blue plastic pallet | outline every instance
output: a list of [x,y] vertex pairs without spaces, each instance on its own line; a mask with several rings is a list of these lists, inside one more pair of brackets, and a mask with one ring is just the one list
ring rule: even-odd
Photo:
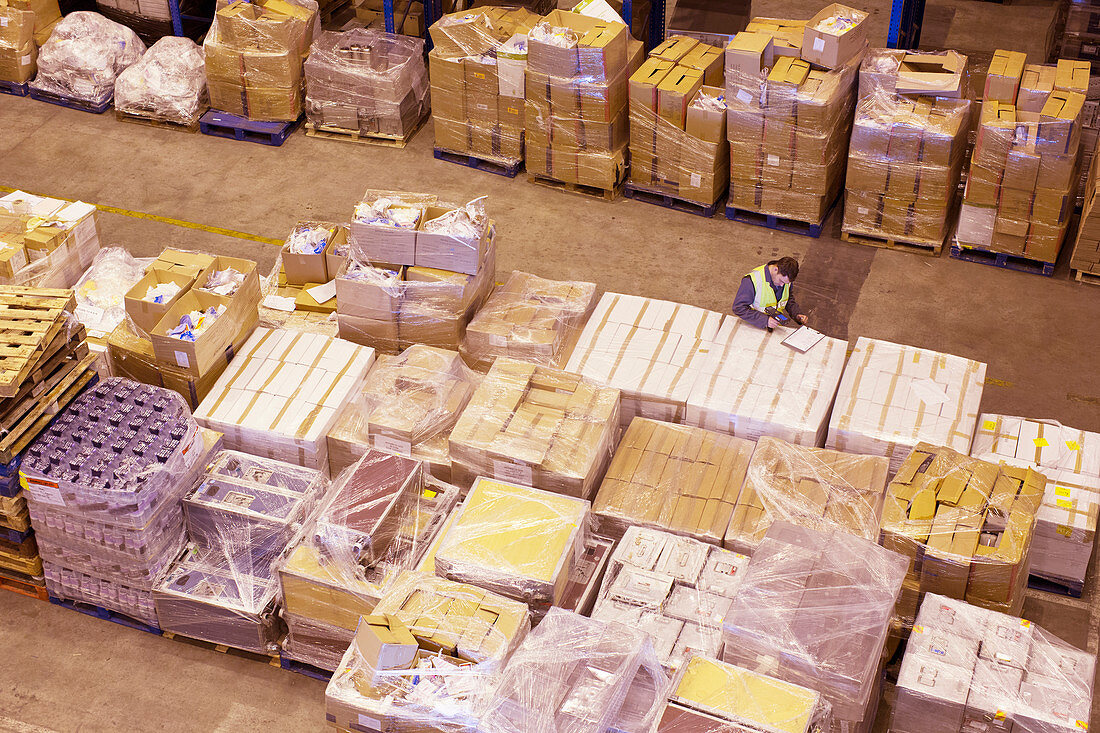
[[516,177],[522,165],[521,161],[509,164],[464,153],[460,153],[436,147],[434,151],[434,158],[510,178]]
[[280,654],[279,661],[282,669],[298,673],[311,678],[328,682],[334,673],[303,662],[291,659],[284,654]]
[[154,626],[109,609],[91,604],[61,599],[51,595],[48,599],[50,603],[97,618],[115,623],[130,628],[160,636],[163,632],[158,627]]
[[708,218],[713,217],[719,206],[718,201],[708,205],[690,201],[626,182],[623,189],[624,195],[628,198],[651,204]]
[[112,107],[113,98],[100,103],[94,103],[50,92],[29,88],[29,96],[34,99],[76,110],[97,114],[101,114]]
[[28,87],[27,83],[21,83],[23,84],[0,80],[0,93],[8,94],[16,96],[27,96],[28,92]]
[[971,248],[965,248],[953,243],[950,249],[950,256],[956,259],[1050,277],[1054,274],[1055,263],[1041,261],[1020,256]]
[[20,544],[33,534],[33,529],[22,532],[12,529],[6,527],[0,526],[0,540],[4,540],[16,544]]
[[209,110],[199,119],[199,129],[202,134],[256,143],[271,146],[281,146],[301,122],[302,117],[292,122],[266,122],[254,121],[217,110]]
[[16,496],[20,493],[21,487],[17,473],[9,477],[4,477],[0,478],[0,497],[11,498]]
[[811,223],[769,214],[765,214],[733,206],[727,205],[725,213],[727,219],[771,229],[815,238],[819,237],[824,224],[831,212],[831,206],[819,223]]
[[1065,580],[1059,580],[1052,578],[1045,578],[1033,574],[1029,576],[1028,587],[1046,592],[1077,598],[1081,597],[1083,593],[1083,582],[1077,582]]

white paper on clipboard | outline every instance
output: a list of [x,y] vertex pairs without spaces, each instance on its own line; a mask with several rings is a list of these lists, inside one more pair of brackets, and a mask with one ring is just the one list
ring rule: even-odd
[[782,343],[787,346],[801,353],[806,353],[825,337],[823,334],[807,326],[802,326],[783,339]]

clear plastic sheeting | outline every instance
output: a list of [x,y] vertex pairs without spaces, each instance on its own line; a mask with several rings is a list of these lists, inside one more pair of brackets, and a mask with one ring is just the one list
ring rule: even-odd
[[895,473],[913,447],[920,441],[947,446],[965,454],[970,450],[985,381],[986,367],[984,363],[920,348],[860,337],[845,367],[830,420],[826,446],[844,452],[887,456]]
[[116,79],[121,72],[141,59],[147,48],[133,31],[94,12],[79,11],[68,14],[57,23],[49,39],[40,49],[38,59],[38,72],[31,84],[32,88],[93,105],[99,105],[112,101]]
[[623,435],[594,501],[593,509],[602,533],[621,538],[631,525],[641,525],[686,535],[717,545],[721,545],[731,522],[754,446],[752,442],[711,431],[636,417]]
[[497,686],[487,698],[479,729],[489,733],[597,733],[606,730],[617,720],[640,669],[650,670],[657,680],[662,680],[658,662],[647,635],[622,624],[601,622],[553,607],[535,630],[531,632],[510,659]]
[[750,558],[697,540],[653,529],[634,526],[628,528],[612,555],[592,618],[609,622],[614,621],[643,631],[650,636],[658,659],[667,670],[679,669],[694,653],[719,658],[722,645],[722,621],[742,581]]
[[488,371],[495,359],[504,356],[550,367],[562,368],[568,357],[568,352],[579,336],[580,331],[595,305],[596,285],[590,282],[553,281],[520,271],[513,271],[507,280],[495,290],[467,327],[462,351],[468,362],[479,371]]
[[586,499],[592,496],[610,461],[618,433],[619,394],[617,390],[598,386],[574,374],[502,357],[495,361],[451,432],[449,440],[453,480],[461,486],[470,486],[478,476],[497,477],[548,491]]
[[207,105],[206,74],[202,49],[188,38],[165,36],[152,45],[140,61],[122,72],[115,82],[115,107],[120,112],[156,120],[188,126],[195,124]]
[[1090,718],[1096,662],[1095,655],[1076,648],[1027,620],[975,607],[954,599],[929,593],[923,601],[901,665],[891,729],[900,733],[962,733],[966,731],[1019,731],[1023,733],[1057,733],[1087,730]]
[[1035,525],[1048,480],[1030,468],[1019,468],[978,460],[945,448],[923,443],[917,445],[900,467],[887,489],[881,528],[881,544],[908,558],[907,586],[897,613],[907,623],[915,614],[920,595],[931,591],[1000,612],[1018,614],[1023,606]]
[[0,81],[22,84],[34,77],[36,70],[37,48],[34,37],[36,18],[35,13],[28,9],[20,9],[5,3],[0,9],[0,66]]
[[458,510],[434,555],[434,572],[442,577],[478,586],[524,602],[534,609],[560,604],[572,570],[580,557],[590,531],[589,502],[491,479],[479,478]]
[[50,288],[68,288],[78,281],[101,249],[97,210],[94,206],[83,202],[69,202],[19,191],[14,191],[0,198],[0,284]]
[[754,449],[724,546],[751,555],[773,521],[789,522],[824,532],[842,530],[877,543],[890,461],[883,457],[849,454],[823,449],[801,447],[768,437],[761,437]]
[[308,121],[318,127],[370,135],[382,135],[403,138],[414,132],[429,111],[427,67],[424,60],[424,43],[422,39],[392,34],[377,30],[356,28],[345,32],[322,32],[314,40],[304,67],[306,91],[305,109]]
[[117,327],[126,317],[124,298],[126,293],[145,275],[144,262],[136,259],[120,246],[102,249],[96,256],[91,266],[74,286],[77,305],[74,314],[86,328],[89,336],[103,338]]
[[673,681],[669,702],[664,706],[657,729],[661,733],[731,733],[743,731],[782,731],[786,733],[822,733],[830,730],[829,704],[818,691],[776,679],[760,672],[725,663],[704,655],[693,655]]
[[1100,276],[1100,208],[1096,193],[1097,182],[1100,177],[1100,157],[1094,154],[1089,167],[1084,199],[1070,265],[1074,270],[1095,276]]
[[877,710],[887,633],[906,570],[906,558],[844,531],[824,533],[783,522],[775,522],[755,552],[724,621],[724,661],[820,692],[833,709],[830,731],[870,731]]
[[424,461],[426,469],[442,480],[450,480],[451,466],[448,439],[451,431],[480,381],[480,376],[468,369],[457,352],[415,344],[396,357],[380,356],[367,376],[360,397],[345,406],[336,425],[328,434],[330,471],[334,473],[344,468],[372,447],[388,452]]

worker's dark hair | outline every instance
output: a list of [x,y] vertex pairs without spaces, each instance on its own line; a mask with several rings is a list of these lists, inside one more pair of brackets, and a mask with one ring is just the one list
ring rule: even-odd
[[780,274],[788,278],[792,281],[796,280],[799,270],[799,264],[797,260],[792,257],[782,257],[782,258],[768,262],[768,265],[776,265]]

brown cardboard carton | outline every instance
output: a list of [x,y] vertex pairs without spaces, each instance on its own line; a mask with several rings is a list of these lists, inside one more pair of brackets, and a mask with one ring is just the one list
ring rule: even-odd
[[895,87],[898,94],[926,94],[938,97],[958,98],[964,96],[963,79],[967,63],[967,57],[954,51],[950,51],[945,54],[929,54],[909,53],[904,56],[898,69]]
[[677,63],[690,51],[699,44],[695,39],[685,36],[672,36],[650,52],[650,58],[657,58],[672,62]]
[[433,121],[436,147],[458,152],[467,152],[470,145],[469,127],[465,122],[434,116]]
[[[126,293],[124,300],[127,313],[137,326],[145,332],[151,332],[164,315],[188,290],[194,282],[196,278],[183,274],[151,267],[149,272]],[[176,295],[164,303],[157,303],[145,300],[145,296],[151,286],[168,282],[177,284],[180,289]]]
[[685,128],[688,104],[703,85],[703,76],[701,72],[684,67],[676,67],[661,81],[657,88],[658,98],[658,113],[660,117],[666,120],[681,130]]
[[[801,48],[803,60],[828,69],[836,69],[844,65],[863,51],[867,43],[866,12],[835,3],[824,8],[806,22]],[[836,16],[851,18],[856,21],[854,25],[838,35],[833,31],[822,29],[821,25]]]
[[1089,87],[1089,80],[1091,67],[1089,61],[1068,59],[1058,59],[1056,68],[1054,88],[1060,91],[1072,92],[1087,94]]
[[690,136],[709,143],[717,143],[726,140],[726,113],[721,110],[716,110],[708,106],[695,104],[701,93],[716,99],[724,96],[724,90],[717,87],[703,86],[687,108],[686,131]]
[[675,66],[674,62],[654,57],[651,57],[629,78],[629,99],[631,107],[638,106],[655,114],[657,110],[658,93],[657,89],[659,84]]
[[309,283],[325,283],[336,276],[336,271],[330,274],[328,270],[328,253],[335,247],[346,244],[346,235],[341,227],[334,225],[327,225],[328,230],[327,243],[323,251],[317,254],[298,254],[290,252],[285,245],[281,255],[286,281],[288,285],[303,285]]
[[738,84],[744,84],[759,79],[762,72],[773,65],[773,42],[771,34],[743,31],[735,35],[725,50],[725,75],[729,81]]
[[1026,63],[1026,54],[1019,52],[996,50],[987,72],[984,96],[985,102],[996,101],[1011,105],[1015,103],[1018,89]]
[[1083,93],[1056,91],[1049,96],[1040,116],[1038,145],[1042,146],[1043,152],[1064,153],[1074,154],[1080,138],[1080,116],[1086,99]]
[[398,617],[391,615],[373,615],[361,617],[353,642],[362,658],[375,670],[408,669],[413,664],[418,648],[417,641],[404,623]]
[[1028,64],[1024,68],[1016,100],[1016,107],[1023,111],[1033,113],[1040,113],[1045,105],[1048,97],[1054,91],[1056,78],[1056,68],[1051,66],[1034,64]]
[[162,251],[160,255],[150,264],[149,269],[167,270],[176,273],[187,275],[193,279],[198,278],[201,273],[215,261],[215,257],[204,253],[183,251],[169,248]]
[[627,77],[623,76],[610,81],[602,82],[581,82],[576,85],[576,91],[580,107],[580,116],[584,121],[605,123],[613,120],[627,107],[628,91]]
[[724,54],[721,48],[700,43],[689,51],[678,63],[683,66],[703,72],[704,84],[715,87],[721,87],[724,83]]

